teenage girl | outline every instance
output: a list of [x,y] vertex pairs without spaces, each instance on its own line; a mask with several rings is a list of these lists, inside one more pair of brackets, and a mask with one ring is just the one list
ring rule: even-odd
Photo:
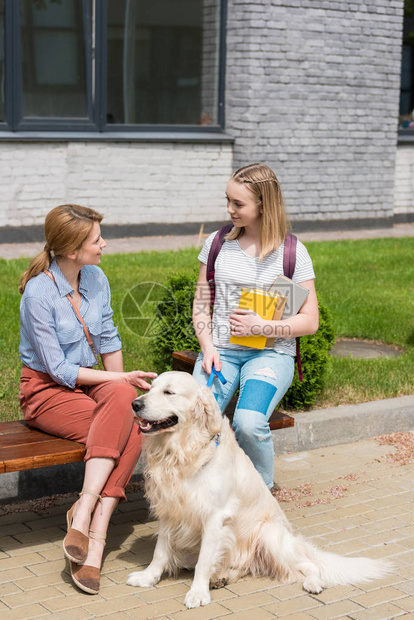
[[[68,532],[63,542],[64,554],[70,561],[72,580],[84,591],[95,595],[99,590],[100,570],[109,520],[118,502],[125,499],[125,487],[132,474],[141,451],[141,434],[134,420],[131,404],[137,395],[136,388],[147,390],[151,387],[146,378],[155,378],[157,373],[137,371],[124,373],[120,338],[113,322],[108,281],[99,266],[106,243],[101,235],[100,224],[103,216],[91,209],[75,205],[65,205],[54,208],[45,218],[45,249],[32,260],[28,269],[22,274],[19,291],[23,294],[20,309],[21,323],[20,358],[23,364],[21,375],[20,400],[25,420],[32,426],[54,435],[86,444],[84,484],[79,499],[67,513]],[[94,369],[100,354],[104,370]]]
[[[268,421],[273,411],[291,384],[294,373],[295,337],[315,333],[318,328],[318,305],[315,291],[313,266],[306,248],[298,240],[295,270],[292,279],[311,291],[298,314],[287,319],[266,321],[252,311],[238,309],[242,288],[268,289],[279,274],[283,274],[283,258],[284,244],[288,231],[285,211],[280,187],[274,172],[265,164],[252,164],[237,170],[230,179],[226,191],[227,211],[235,225],[226,238],[215,264],[215,300],[212,318],[209,286],[207,281],[206,266],[212,242],[217,232],[210,234],[199,256],[200,268],[193,308],[193,324],[201,349],[194,370],[194,376],[202,385],[207,383],[213,364],[228,382],[224,384],[216,376],[211,387],[223,412],[238,387],[240,392],[233,420],[233,425],[238,442],[251,460],[269,488],[273,487],[274,460],[273,443]],[[276,338],[274,346],[263,350],[229,343],[231,335],[238,336],[263,335]]]

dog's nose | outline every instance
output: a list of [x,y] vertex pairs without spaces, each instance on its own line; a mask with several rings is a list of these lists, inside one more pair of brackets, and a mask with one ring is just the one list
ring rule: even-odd
[[141,410],[142,410],[144,406],[144,402],[138,398],[132,402],[132,407],[134,412],[137,413]]

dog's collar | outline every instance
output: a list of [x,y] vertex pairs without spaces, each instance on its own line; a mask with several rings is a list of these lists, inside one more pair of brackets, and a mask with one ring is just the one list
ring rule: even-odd
[[[221,433],[214,434],[216,435],[211,436],[210,441],[215,441],[216,448],[220,445],[221,437]],[[201,466],[204,467],[210,462],[210,461],[213,457],[210,457],[208,461]]]
[[221,433],[217,433],[217,434],[211,437],[212,442],[214,440],[217,448],[220,444],[221,438]]

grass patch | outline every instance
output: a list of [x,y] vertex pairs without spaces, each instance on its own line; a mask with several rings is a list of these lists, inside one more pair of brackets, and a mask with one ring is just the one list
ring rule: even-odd
[[[314,242],[306,244],[314,262],[317,289],[332,312],[337,336],[371,339],[405,347],[405,355],[395,359],[387,358],[367,360],[347,358],[331,358],[326,384],[316,406],[323,407],[401,396],[414,393],[414,327],[412,313],[414,290],[414,244],[412,238],[330,242]],[[126,370],[138,369],[163,371],[155,365],[150,338],[141,337],[127,326],[122,313],[127,307],[126,295],[132,290],[139,291],[145,281],[163,285],[169,276],[180,271],[192,274],[197,263],[198,250],[192,248],[179,251],[108,255],[102,259],[102,266],[111,284],[114,319],[119,328],[122,339]],[[0,391],[0,420],[21,418],[18,402],[18,389],[21,364],[18,357],[19,335],[19,295],[17,290],[20,273],[28,266],[28,259],[4,260],[0,261],[0,357],[2,380]],[[146,304],[146,313],[151,311],[153,301],[149,298]]]

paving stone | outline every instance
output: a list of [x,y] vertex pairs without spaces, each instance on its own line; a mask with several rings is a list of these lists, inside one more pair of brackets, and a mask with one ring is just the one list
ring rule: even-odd
[[367,593],[361,594],[357,596],[351,596],[352,600],[356,602],[360,605],[364,607],[371,607],[385,602],[392,601],[399,598],[403,598],[404,594],[402,591],[391,586],[387,587],[379,588]]
[[[135,608],[139,608],[143,606],[148,607],[153,607],[146,605],[136,594],[123,597],[122,602],[122,610],[120,610],[120,606],[119,599],[113,599],[108,601],[96,596],[87,598],[89,599],[81,606],[93,616],[101,616],[119,612],[120,611],[127,611],[129,612]],[[174,603],[179,604],[174,601],[168,611],[174,609]],[[163,613],[167,612],[167,605]],[[166,603],[170,603],[172,601],[166,601]]]
[[404,592],[409,594],[414,595],[414,580],[409,580],[411,581],[407,581],[398,584],[398,589]]
[[185,610],[185,605],[173,599],[168,600],[150,605],[139,606],[128,609],[128,614],[136,620],[147,620],[151,618],[157,618],[162,615],[166,615],[170,616],[176,612]]
[[32,576],[21,579],[19,579],[18,584],[19,588],[24,591],[27,591],[41,587],[52,586],[50,585],[57,586],[59,589],[63,585],[61,573],[57,572],[58,573],[47,573],[43,575],[39,576],[34,576],[32,573]]
[[[33,618],[51,615],[56,619],[72,620],[94,617],[183,620],[229,617],[251,620],[279,617],[294,620],[324,619],[387,620],[404,616],[404,620],[414,613],[413,511],[414,464],[403,468],[373,460],[391,450],[370,440],[361,444],[320,449],[306,454],[304,459],[284,462],[280,456],[275,461],[281,486],[295,487],[312,480],[314,493],[309,499],[326,496],[321,492],[333,486],[350,485],[343,498],[334,499],[331,503],[299,508],[292,502],[283,504],[295,532],[314,539],[315,544],[330,551],[371,557],[390,558],[395,565],[393,572],[385,578],[355,587],[341,586],[326,589],[319,596],[305,593],[300,582],[285,585],[267,578],[254,579],[248,576],[236,583],[211,592],[212,604],[189,611],[184,607],[184,599],[193,578],[193,572],[183,571],[177,576],[164,578],[156,587],[143,589],[126,586],[126,579],[130,572],[147,566],[152,557],[155,541],[152,536],[158,529],[158,522],[136,523],[132,521],[142,509],[142,498],[122,512],[122,519],[111,525],[102,573],[100,594],[92,597],[79,591],[72,583],[62,551],[66,506],[62,504],[40,518],[20,515],[16,524],[8,516],[6,524],[0,512],[0,614],[1,618]],[[366,472],[356,483],[340,478],[352,472]],[[19,606],[12,609],[4,604],[8,599]],[[377,498],[384,500],[378,510],[373,509]]]
[[243,595],[265,590],[273,589],[277,583],[275,580],[268,578],[258,578],[254,579],[249,579],[241,580],[238,582],[227,585],[226,588],[229,591],[238,595]]
[[40,555],[45,559],[48,561],[54,561],[63,559],[62,543],[58,546],[54,545],[53,547],[45,549],[46,550],[39,550],[39,555]]
[[36,603],[44,603],[50,599],[58,598],[62,596],[60,591],[52,586],[47,587],[41,587],[33,590],[11,594],[4,598],[4,602],[12,609]]
[[386,558],[393,555],[397,555],[405,550],[403,547],[395,543],[386,544],[371,548],[364,549],[364,556],[369,557],[374,559],[377,558]]
[[335,586],[337,587],[328,588],[324,590],[319,594],[314,597],[322,603],[327,604],[346,599],[359,594],[361,591],[360,589],[354,586]]
[[[371,608],[349,613],[347,616],[353,620],[389,620],[397,617],[403,615],[402,609],[391,603],[385,603]],[[404,620],[407,620],[408,616],[404,614]]]
[[72,587],[68,594],[62,595],[58,598],[50,599],[44,602],[44,607],[54,614],[56,613],[65,612],[68,614],[74,609],[79,609],[84,607],[92,601],[96,601],[97,597],[101,601],[105,600],[98,596],[91,596]]
[[27,553],[22,555],[10,557],[6,559],[0,560],[0,577],[2,571],[6,571],[15,568],[13,567],[24,566],[38,565],[46,560],[40,555],[36,553]]
[[362,551],[366,546],[363,541],[357,540],[349,540],[339,543],[330,545],[328,550],[331,552],[336,553],[340,555],[346,555],[350,554],[355,555],[361,555]]
[[[227,599],[234,598],[238,595],[228,590],[228,588],[221,588],[219,589],[211,590],[210,592],[211,600],[215,602],[219,602],[223,601]],[[190,588],[191,584],[189,582],[188,584],[188,588]]]
[[369,537],[369,534],[360,528],[349,528],[349,529],[337,531],[324,534],[324,538],[325,538],[330,542],[335,544],[340,543],[346,541],[350,541],[359,540],[365,537]]
[[296,583],[285,585],[281,585],[275,588],[269,590],[270,594],[279,600],[284,600],[304,595],[304,591],[303,588],[302,583],[298,582],[294,582]]
[[316,608],[311,610],[310,613],[313,617],[319,620],[332,620],[335,618],[339,618],[342,616],[347,616],[361,608],[351,600],[344,600],[333,603],[330,603]]
[[405,611],[414,612],[414,596],[409,596],[404,598],[393,601],[393,604],[399,607]]
[[37,618],[46,616],[50,616],[50,614],[41,604],[35,604],[8,611],[2,612],[2,620],[31,620]]
[[369,592],[385,587],[393,585],[400,587],[400,583],[401,584],[405,582],[404,578],[397,574],[396,575],[394,571],[382,579],[369,581],[371,582],[359,584],[359,591]]
[[8,514],[1,515],[1,522],[2,528],[10,524],[14,525],[20,523],[24,523],[28,521],[32,521],[41,519],[40,515],[36,513],[27,511],[28,512],[15,512]]
[[62,557],[61,559],[52,561],[47,561],[42,557],[43,562],[34,564],[30,566],[31,571],[36,575],[40,576],[49,573],[54,573],[64,571],[67,563],[66,559]]
[[395,529],[404,527],[406,524],[402,517],[396,518],[391,517],[387,519],[379,521],[370,521],[363,525],[363,530],[373,534],[382,532],[387,531],[392,531]]
[[0,610],[2,613],[2,614],[6,611],[10,610],[10,606],[9,608],[5,603],[0,600]]
[[283,619],[285,620],[314,620],[314,616],[309,615],[306,613],[298,613],[290,614],[286,615],[281,615],[277,617],[285,618]]
[[266,607],[270,605],[275,602],[273,597],[265,592],[258,592],[223,601],[222,604],[225,608],[227,608],[231,611],[235,612],[239,612],[258,607]]
[[4,583],[12,581],[17,583],[21,579],[29,578],[34,576],[33,572],[26,568],[21,566],[14,569],[6,570],[1,572],[0,575],[1,582]]
[[[99,594],[103,599],[109,600],[125,596],[131,595],[131,587],[126,584],[114,584],[108,581],[102,588],[102,583],[101,585]],[[141,593],[136,592],[140,597],[142,599]]]
[[[81,608],[70,609],[70,620],[82,620],[91,618],[89,612]],[[53,613],[53,620],[69,620],[68,613],[67,611],[57,613]]]
[[265,620],[274,619],[275,617],[274,615],[263,608],[256,608],[252,614],[252,610],[247,610],[243,612],[239,612],[231,616],[232,619],[237,620],[253,620],[253,615],[255,620]]
[[12,536],[16,547],[16,540],[23,544],[28,544],[32,543],[35,544],[41,542],[51,542],[61,544],[65,535],[65,534],[61,528],[56,527],[54,528],[48,528],[47,532],[41,529],[35,531],[31,530]]
[[155,601],[159,601],[172,598],[184,599],[189,589],[187,585],[183,584],[176,584],[171,586],[161,587],[157,587],[146,590],[140,593],[140,598],[146,602],[151,603]]
[[266,605],[265,609],[270,612],[274,613],[277,617],[296,612],[300,612],[308,610],[313,610],[314,608],[322,606],[322,603],[318,601],[314,598],[308,595],[304,595],[283,601],[278,601],[270,605]]
[[[236,617],[231,611],[216,603],[212,602],[211,604],[203,607],[192,609],[188,609],[174,613],[170,616],[172,620],[208,620],[221,617],[230,616],[234,619]],[[255,609],[254,614],[254,620],[267,620],[267,618],[272,617],[264,611],[260,609]],[[247,613],[251,615],[246,617],[246,620],[253,620],[251,609]],[[241,618],[244,614],[242,611],[241,614],[237,614],[237,619]]]

